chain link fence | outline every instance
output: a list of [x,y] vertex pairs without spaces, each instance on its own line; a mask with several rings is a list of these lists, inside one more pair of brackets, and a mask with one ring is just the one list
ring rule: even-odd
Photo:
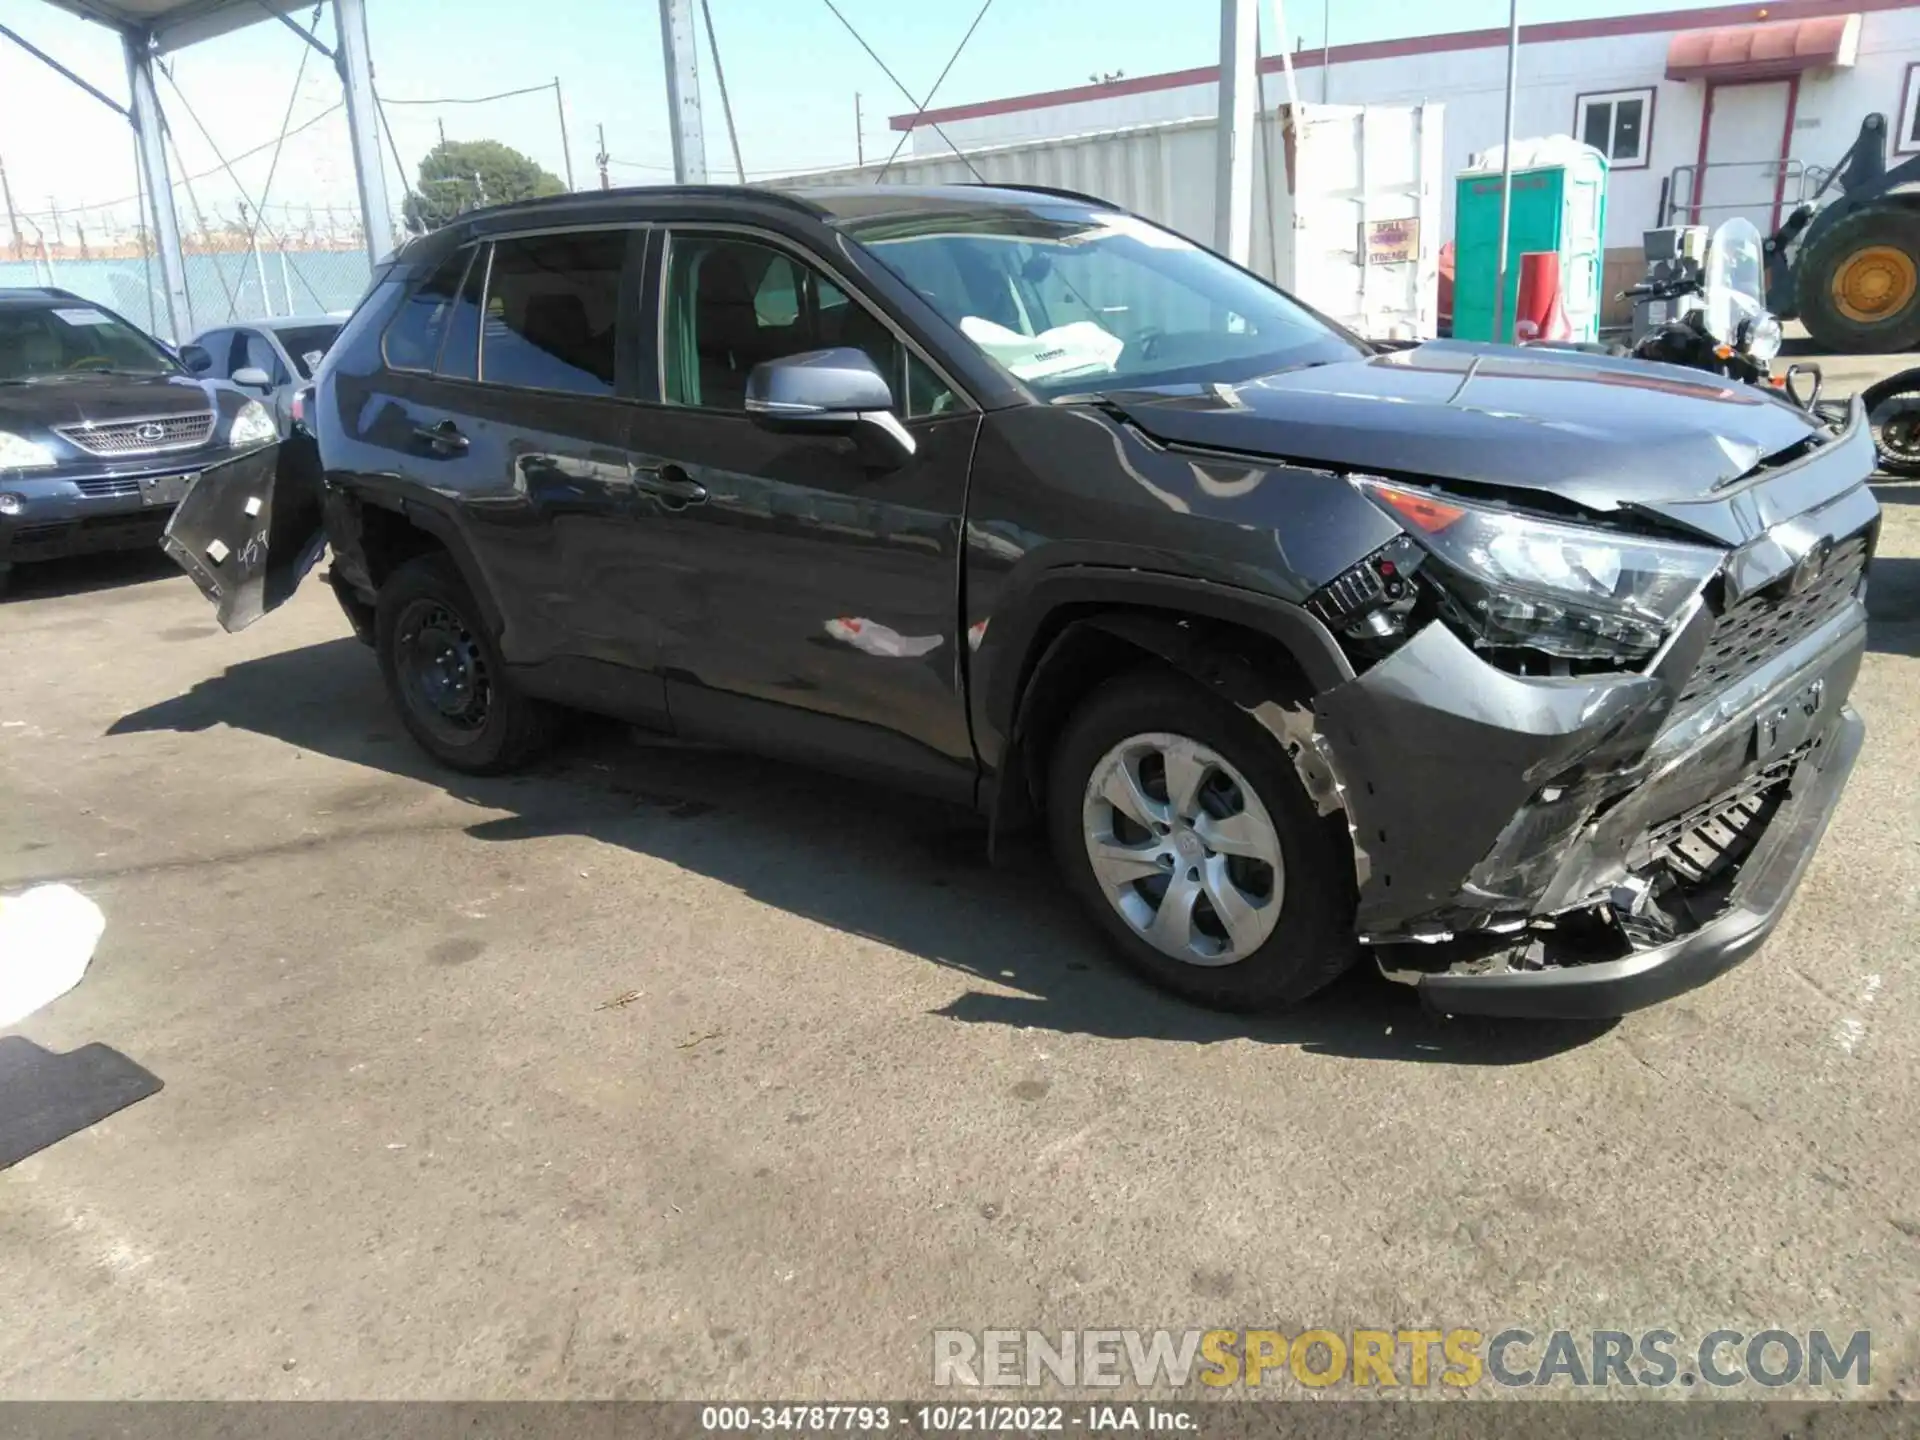
[[[184,256],[191,319],[185,333],[170,338],[180,342],[208,327],[277,316],[321,314],[349,310],[358,302],[369,281],[370,267],[364,250],[305,249],[262,246],[253,250],[189,253]],[[0,259],[0,287],[53,285],[112,309],[164,339],[169,329],[163,282],[157,258],[150,255],[55,255],[49,247],[20,259]]]

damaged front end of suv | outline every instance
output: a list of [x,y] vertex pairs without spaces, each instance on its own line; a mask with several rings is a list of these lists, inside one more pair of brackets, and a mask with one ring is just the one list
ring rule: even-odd
[[1692,499],[1626,502],[1605,514],[1479,486],[1347,475],[1357,490],[1399,524],[1403,534],[1322,588],[1308,606],[1342,640],[1357,674],[1314,701],[1313,762],[1332,774],[1355,841],[1359,931],[1389,978],[1417,985],[1426,1004],[1441,1011],[1560,1017],[1622,1014],[1700,984],[1754,952],[1776,923],[1837,802],[1862,742],[1863,724],[1847,703],[1865,649],[1865,581],[1878,530],[1870,433],[1857,402],[1843,426],[1821,431]]

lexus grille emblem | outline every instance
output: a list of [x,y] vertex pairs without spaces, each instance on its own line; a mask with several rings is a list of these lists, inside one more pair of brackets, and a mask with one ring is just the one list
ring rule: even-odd
[[133,433],[138,440],[146,442],[158,442],[165,439],[167,433],[164,425],[154,420],[140,424]]

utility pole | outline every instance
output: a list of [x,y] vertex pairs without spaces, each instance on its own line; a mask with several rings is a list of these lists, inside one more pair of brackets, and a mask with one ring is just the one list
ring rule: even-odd
[[0,196],[3,196],[11,238],[13,258],[17,260],[24,258],[24,242],[20,230],[16,211],[5,169],[4,162],[0,160]]
[[1500,213],[1495,292],[1493,307],[1493,333],[1489,339],[1496,344],[1511,340],[1511,333],[1503,336],[1502,326],[1508,271],[1508,248],[1510,241],[1510,213],[1515,105],[1519,35],[1519,0],[1510,0],[1510,14],[1504,139],[1503,144]]
[[674,172],[676,184],[705,184],[707,177],[697,60],[697,46],[689,8],[693,0],[659,0]]
[[1331,0],[1323,0],[1323,37],[1321,103],[1327,103],[1329,98],[1330,74],[1330,44]]
[[555,93],[567,186],[569,192],[573,192],[576,188],[560,77],[555,77],[553,84]]
[[447,142],[447,138],[443,119],[436,117],[436,121],[438,132],[439,143],[443,148]]
[[1215,249],[1239,265],[1248,265],[1251,257],[1253,193],[1254,127],[1258,97],[1256,0],[1221,0],[1221,26],[1218,116]]
[[862,98],[860,92],[855,92],[856,146],[857,163],[864,167],[864,132],[862,112]]
[[596,158],[599,173],[600,187],[603,191],[610,189],[608,166],[610,158],[606,145],[603,124],[598,124],[597,128],[598,142],[598,151]]

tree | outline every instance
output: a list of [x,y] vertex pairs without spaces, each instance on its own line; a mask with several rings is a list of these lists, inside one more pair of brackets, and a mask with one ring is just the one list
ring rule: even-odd
[[444,224],[463,213],[482,206],[564,193],[565,187],[561,180],[515,149],[494,140],[442,141],[421,160],[416,191],[405,199],[404,214],[409,230],[420,234]]

